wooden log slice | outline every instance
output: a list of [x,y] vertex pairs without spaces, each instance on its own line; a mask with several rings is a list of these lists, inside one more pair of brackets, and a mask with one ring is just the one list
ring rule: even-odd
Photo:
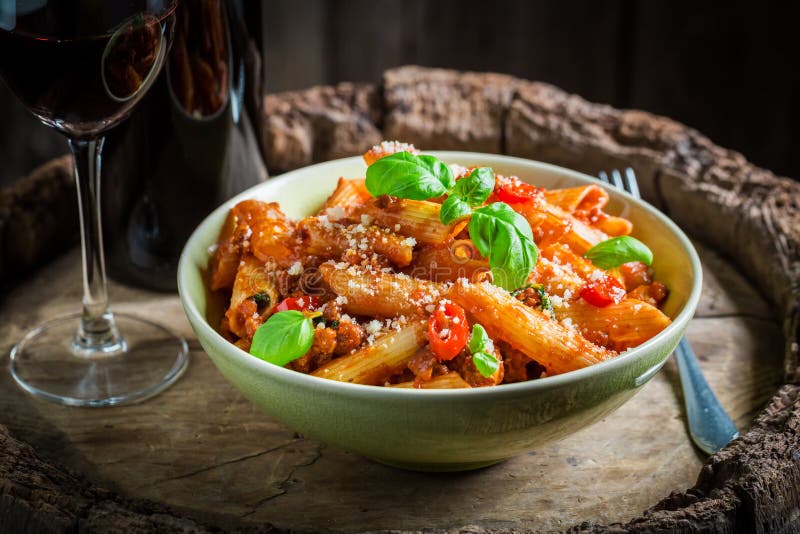
[[[383,103],[378,88],[349,84],[267,97],[264,107],[269,118],[261,125],[265,156],[273,172],[359,152],[374,139],[399,136],[424,148],[457,148],[502,152],[561,164],[590,173],[631,165],[636,169],[645,196],[697,238],[706,278],[702,302],[687,334],[700,357],[704,372],[744,435],[707,460],[688,441],[676,372],[672,361],[643,391],[613,415],[557,444],[477,473],[430,475],[393,470],[301,437],[260,413],[225,382],[193,342],[193,362],[185,378],[157,399],[137,406],[91,411],[54,407],[23,395],[6,374],[0,375],[0,420],[17,437],[34,445],[41,458],[3,433],[8,444],[0,458],[0,514],[0,530],[9,525],[53,525],[52,530],[74,530],[81,519],[113,502],[115,508],[102,517],[137,530],[220,527],[359,531],[363,530],[418,529],[483,531],[532,529],[623,532],[665,530],[730,531],[792,531],[800,528],[800,390],[798,383],[798,297],[800,282],[800,185],[750,165],[741,155],[717,147],[697,132],[663,117],[591,104],[551,86],[489,74],[462,73],[410,67],[386,72]],[[37,274],[0,302],[0,350],[6,351],[25,329],[46,318],[73,310],[80,296],[75,252]],[[113,286],[117,308],[148,314],[190,337],[177,298]],[[163,524],[149,522],[159,506],[168,506]],[[20,477],[22,463],[43,479]],[[86,477],[62,475],[61,463]]]
[[387,71],[384,75],[384,88],[386,112],[384,123],[385,138],[412,141],[425,149],[459,150],[496,153],[502,153],[505,116],[514,94],[516,80],[509,76],[498,74],[483,74],[408,66]]
[[377,87],[365,84],[342,83],[334,87],[317,87],[304,91],[265,96],[263,102],[264,118],[261,125],[262,150],[271,175],[322,161],[339,158],[363,152],[383,139],[378,126],[380,115],[380,104]]
[[0,289],[21,274],[44,264],[73,245],[77,240],[78,219],[72,168],[72,156],[63,156],[37,168],[31,175],[0,192]]

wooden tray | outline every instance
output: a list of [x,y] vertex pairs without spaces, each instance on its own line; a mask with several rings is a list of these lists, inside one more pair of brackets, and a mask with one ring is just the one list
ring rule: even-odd
[[[477,472],[442,475],[399,471],[301,437],[258,411],[222,379],[194,339],[176,297],[111,285],[115,309],[154,317],[191,339],[192,361],[187,374],[169,391],[142,405],[99,410],[68,409],[38,401],[20,392],[5,371],[0,379],[0,455],[0,530],[118,529],[127,531],[240,528],[356,531],[409,530],[541,530],[648,531],[654,529],[793,529],[798,527],[800,459],[798,394],[797,382],[798,244],[800,186],[749,165],[741,156],[719,148],[695,132],[664,118],[589,104],[549,86],[493,75],[407,68],[386,72],[382,102],[375,87],[344,85],[266,97],[261,134],[272,173],[316,161],[356,153],[384,136],[412,141],[423,147],[503,152],[558,163],[592,173],[631,164],[637,169],[645,197],[666,211],[696,238],[705,274],[703,299],[687,332],[708,379],[744,435],[714,457],[705,460],[688,439],[676,370],[672,361],[637,396],[608,418],[554,445]],[[0,349],[5,353],[26,329],[43,320],[73,310],[80,298],[79,257],[74,249],[16,285],[0,303]],[[66,161],[40,172],[36,180],[63,180]],[[431,111],[444,109],[446,120],[431,120]],[[47,227],[30,223],[29,229],[47,235]]]

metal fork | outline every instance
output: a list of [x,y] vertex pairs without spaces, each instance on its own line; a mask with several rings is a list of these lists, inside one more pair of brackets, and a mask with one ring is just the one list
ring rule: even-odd
[[[738,431],[705,379],[700,368],[696,355],[685,337],[683,337],[674,352],[678,366],[681,385],[686,408],[689,432],[693,441],[700,449],[709,454],[717,452],[738,436]],[[633,169],[629,167],[624,170],[624,175],[617,170],[611,171],[611,179],[604,171],[597,174],[600,180],[628,193],[635,198],[642,199]]]

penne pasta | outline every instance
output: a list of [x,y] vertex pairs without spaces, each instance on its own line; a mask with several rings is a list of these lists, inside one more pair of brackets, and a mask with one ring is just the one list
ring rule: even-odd
[[[629,235],[633,228],[632,223],[626,219],[610,215],[602,211],[609,199],[608,193],[601,187],[593,185],[579,187],[551,190],[544,193],[547,202],[571,214],[577,219],[592,227],[610,236]],[[589,241],[593,240],[584,229],[578,228],[578,234]],[[580,243],[576,238],[576,244]]]
[[631,222],[624,218],[606,215],[606,216],[599,219],[594,225],[598,229],[608,235],[613,236],[628,235],[633,231],[633,226]]
[[291,257],[289,241],[294,228],[292,222],[283,214],[277,203],[268,203],[256,200],[245,200],[235,205],[229,213],[223,225],[215,252],[210,262],[211,290],[228,289],[232,287],[242,253],[251,251],[262,261],[283,263]]
[[577,211],[583,211],[588,212],[601,209],[608,203],[608,193],[602,188],[596,185],[588,185],[570,188],[556,189],[545,191],[544,195],[547,202],[558,207],[571,214]]
[[584,336],[613,350],[620,352],[636,346],[652,338],[670,324],[670,319],[657,308],[647,303],[631,298],[627,298],[621,302],[600,308],[591,305],[582,300],[569,303],[568,306],[554,306],[556,317],[561,321],[568,320],[580,330]]
[[594,266],[590,260],[578,255],[566,245],[558,244],[541,249],[541,257],[545,258],[556,264],[569,267],[571,271],[578,275],[583,280],[587,280],[600,271],[597,267]]
[[426,382],[415,383],[415,381],[408,381],[390,385],[389,387],[413,389],[447,389],[470,388],[471,386],[462,378],[458,372],[452,371],[443,375],[436,376]]
[[516,209],[529,223],[533,232],[535,242],[541,247],[545,247],[557,242],[566,243],[578,254],[582,254],[601,241],[608,239],[608,235],[573,216],[559,207],[546,203],[540,204],[522,205]]
[[359,384],[382,385],[395,373],[403,369],[406,364],[426,342],[427,322],[422,320],[412,320],[398,330],[384,335],[374,340],[373,344],[367,346],[353,353],[333,360],[314,371],[311,375],[339,381]]
[[373,251],[385,257],[398,267],[406,267],[411,261],[415,239],[401,236],[378,226],[364,226],[363,224],[345,225],[328,222],[327,217],[309,217],[300,222],[298,226],[298,233],[305,253],[313,255],[340,257],[347,251],[364,254]]
[[[274,276],[266,265],[252,255],[247,255],[241,260],[233,285],[230,305],[225,315],[228,322],[228,329],[233,333],[242,338],[251,339],[255,331],[265,320],[269,310],[278,302],[278,292],[274,280]],[[267,311],[263,314],[258,313],[259,304],[257,299]],[[252,298],[257,296],[256,300]]]
[[557,263],[545,257],[540,257],[533,274],[532,279],[533,283],[540,283],[549,295],[568,299],[577,298],[581,288],[585,283],[583,278],[573,270],[572,265],[568,264]]
[[362,205],[371,197],[364,185],[364,180],[348,180],[340,177],[336,189],[326,201],[319,214],[324,214],[333,208],[340,208],[344,210],[345,214],[349,214],[358,207]]
[[432,246],[425,248],[418,253],[412,264],[411,276],[428,279],[437,282],[454,281],[460,278],[466,278],[472,282],[482,281],[491,276],[488,261],[481,257],[471,240],[456,240],[444,245]]
[[528,221],[532,231],[535,243],[540,247],[544,247],[556,242],[571,230],[571,221],[562,218],[546,210],[538,203],[521,204],[516,210]]
[[499,339],[508,343],[545,367],[549,375],[558,374],[585,367],[613,357],[613,353],[584,339],[576,332],[556,321],[552,320],[544,314],[523,304],[501,289],[487,283],[470,284],[459,281],[447,293],[448,298],[460,305],[480,323],[494,339]]
[[591,226],[580,220],[572,216],[564,214],[563,217],[571,223],[568,231],[561,237],[560,241],[566,244],[578,255],[582,255],[595,245],[606,240],[610,237],[600,230]]
[[397,233],[415,238],[417,242],[431,244],[440,244],[454,236],[465,226],[467,222],[460,222],[448,225],[442,224],[439,218],[440,205],[434,202],[399,199],[394,199],[387,197],[380,197],[367,202],[361,212],[371,218],[376,224],[394,231]]
[[381,317],[389,317],[421,315],[427,312],[425,308],[437,302],[440,295],[440,287],[435,283],[400,274],[367,271],[362,268],[340,264],[325,263],[319,266],[319,270],[324,280],[334,293],[342,297],[342,308],[348,313],[356,315],[367,315]]
[[236,216],[232,210],[228,214],[221,230],[217,245],[209,264],[209,272],[210,286],[212,291],[224,289],[229,289],[233,286],[241,256],[241,246],[234,240],[234,236],[236,228]]

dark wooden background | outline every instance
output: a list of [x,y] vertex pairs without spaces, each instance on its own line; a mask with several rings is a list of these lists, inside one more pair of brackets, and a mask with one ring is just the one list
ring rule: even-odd
[[[800,49],[796,35],[798,7],[772,3],[738,2],[717,3],[682,0],[554,0],[482,0],[269,0],[249,7],[251,26],[263,43],[266,91],[275,92],[346,80],[378,82],[384,68],[406,64],[504,72],[529,79],[549,82],[594,101],[626,108],[638,108],[669,116],[702,131],[718,144],[741,151],[753,162],[781,174],[800,179],[800,164],[794,150],[800,134]],[[5,88],[0,86],[0,184],[11,181],[44,160],[66,149],[62,139],[31,119]]]

